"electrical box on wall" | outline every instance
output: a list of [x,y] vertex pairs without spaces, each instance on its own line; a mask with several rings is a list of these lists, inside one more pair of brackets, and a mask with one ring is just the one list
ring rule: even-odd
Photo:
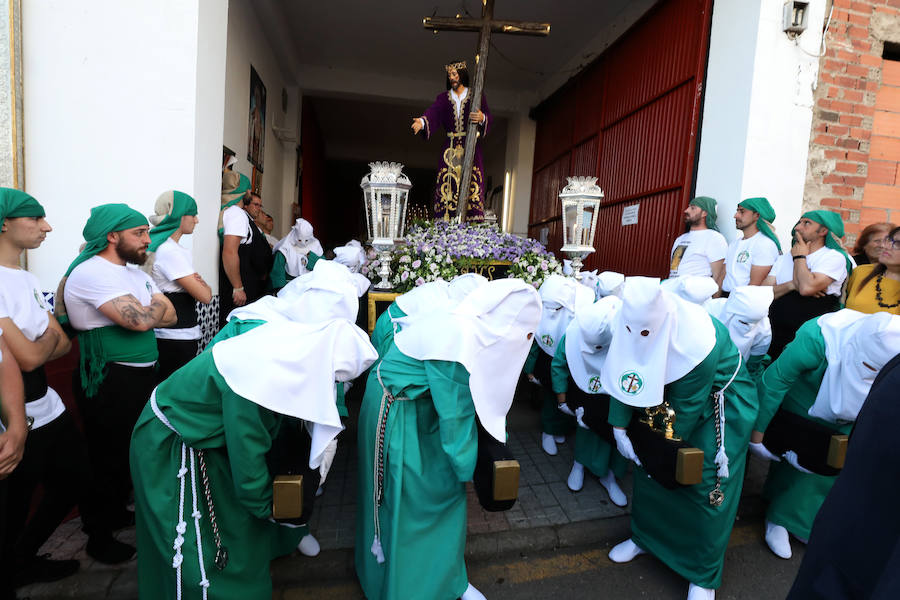
[[783,6],[783,31],[790,36],[796,36],[801,34],[807,29],[808,11],[809,2],[788,0]]

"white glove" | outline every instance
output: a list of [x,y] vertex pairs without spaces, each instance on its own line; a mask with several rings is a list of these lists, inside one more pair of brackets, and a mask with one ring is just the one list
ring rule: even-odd
[[526,375],[529,382],[539,385],[542,385],[539,379],[534,376],[534,374],[530,373]]
[[576,408],[575,414],[577,423],[579,426],[585,429],[590,429],[583,421],[584,412],[584,408],[585,407],[581,406]]
[[343,382],[343,390],[345,394],[350,390],[352,386],[352,382],[347,381],[349,382]]
[[320,480],[319,485],[324,484],[336,454],[337,446],[337,438],[333,438],[325,448],[323,452],[323,458],[319,468],[320,474]]
[[625,430],[614,426],[613,430],[618,452],[625,458],[634,462],[639,466],[642,466],[642,464],[634,451],[632,443]]
[[560,411],[566,414],[571,416],[575,416],[575,414],[568,406],[566,402],[562,402],[564,403],[559,403],[557,407]]
[[763,443],[758,443],[750,442],[749,449],[753,454],[762,459],[771,461],[780,462],[780,458],[773,454],[765,447]]
[[809,474],[813,474],[811,471],[803,467],[799,464],[797,454],[793,451],[786,451],[783,456],[788,463],[795,468],[801,472]]

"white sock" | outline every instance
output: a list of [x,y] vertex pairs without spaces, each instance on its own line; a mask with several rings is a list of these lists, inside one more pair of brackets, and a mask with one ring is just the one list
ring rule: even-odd
[[617,482],[614,474],[612,470],[610,470],[605,477],[599,479],[600,483],[607,491],[611,501],[617,506],[622,507],[627,506],[627,497]]
[[486,597],[470,583],[469,583],[467,588],[462,595],[460,600],[486,600]]
[[690,583],[688,593],[687,600],[715,600],[715,590],[701,587],[693,583]]
[[787,530],[782,526],[778,525],[766,520],[766,526],[765,541],[774,554],[779,557],[785,559],[791,558],[792,552],[789,538]]
[[567,485],[570,490],[576,492],[581,490],[583,486],[584,476],[584,469],[583,465],[576,461],[575,461],[567,480]]
[[557,455],[558,451],[554,437],[551,435],[546,433],[542,433],[542,448],[544,452],[551,456]]
[[310,534],[306,534],[300,541],[297,547],[298,549],[304,556],[313,557],[317,556],[320,552],[320,546],[317,540]]
[[634,542],[632,538],[629,538],[613,547],[609,553],[609,558],[612,562],[619,563],[624,563],[629,562],[639,555],[646,553],[646,551],[642,549]]

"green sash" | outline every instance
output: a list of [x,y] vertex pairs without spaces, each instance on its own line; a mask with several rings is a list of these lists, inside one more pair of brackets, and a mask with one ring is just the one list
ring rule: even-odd
[[141,332],[129,330],[116,325],[112,325],[79,332],[80,356],[80,373],[83,388],[88,398],[95,395],[106,376],[108,362],[152,363],[158,359],[158,351],[154,330]]

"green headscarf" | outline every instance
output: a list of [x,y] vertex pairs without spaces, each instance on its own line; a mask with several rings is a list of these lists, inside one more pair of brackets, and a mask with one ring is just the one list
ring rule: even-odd
[[182,216],[196,216],[198,211],[196,201],[189,195],[173,189],[160,195],[155,204],[155,215],[151,216],[150,221],[161,219],[149,232],[151,242],[148,251],[153,252],[175,232],[180,228]]
[[828,229],[828,233],[825,237],[825,246],[834,250],[838,251],[844,255],[847,265],[847,274],[849,275],[853,268],[853,264],[848,254],[839,241],[844,235],[844,227],[842,218],[839,214],[832,211],[824,210],[809,211],[801,215],[801,219],[806,218],[822,225]]
[[235,171],[226,171],[223,175],[221,210],[223,210],[237,203],[251,187],[251,180],[245,175]]
[[0,227],[8,216],[9,218],[28,217],[44,217],[45,213],[44,209],[33,197],[22,191],[16,189],[0,187]]
[[719,231],[717,224],[717,202],[714,198],[702,196],[691,200],[689,204],[693,206],[696,206],[707,212],[707,216],[705,222],[707,228],[712,230]]
[[776,216],[775,212],[768,200],[763,197],[758,197],[754,198],[748,198],[737,205],[760,214],[756,224],[758,230],[774,242],[780,255],[782,252],[780,244],[770,225],[774,222]]
[[145,216],[123,203],[112,203],[98,206],[91,209],[91,213],[83,230],[83,237],[87,243],[82,251],[69,266],[65,274],[66,278],[76,266],[96,255],[107,247],[107,234],[149,224]]

